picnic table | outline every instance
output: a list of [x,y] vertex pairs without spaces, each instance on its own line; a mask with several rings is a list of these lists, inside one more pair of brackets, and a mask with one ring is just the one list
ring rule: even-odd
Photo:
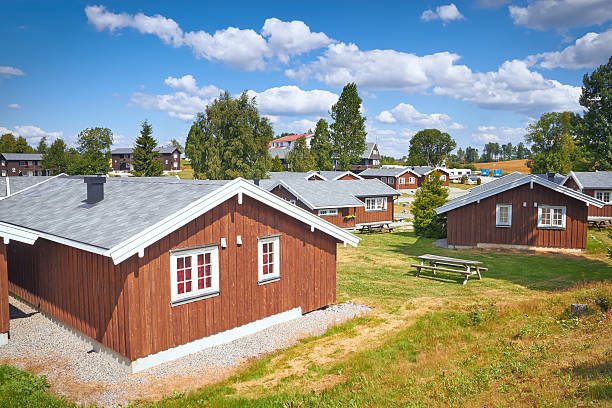
[[612,225],[612,217],[598,216],[589,216],[587,220],[588,220],[588,226],[590,227],[594,227],[601,231],[602,228],[611,227]]
[[[463,283],[464,285],[467,283],[469,276],[476,275],[481,279],[481,271],[486,271],[489,269],[481,266],[483,262],[434,255],[428,254],[417,257],[421,260],[421,264],[413,264],[410,266],[417,268],[417,276],[418,278],[422,270],[432,270],[435,276],[436,271],[441,271],[461,274],[465,276]],[[447,266],[445,267],[440,267],[439,265]],[[430,265],[426,265],[427,262]]]
[[383,232],[385,231],[392,232],[394,228],[390,226],[390,222],[384,222],[380,223],[375,223],[363,224],[359,225],[358,231],[363,233],[364,232],[369,232],[367,233],[376,232]]

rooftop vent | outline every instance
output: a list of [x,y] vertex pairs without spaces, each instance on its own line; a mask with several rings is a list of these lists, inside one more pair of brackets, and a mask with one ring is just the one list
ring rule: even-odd
[[549,170],[547,173],[548,182],[549,181],[554,182],[555,180],[555,173]]
[[106,177],[101,174],[97,174],[96,176],[85,176],[84,181],[87,185],[87,198],[86,202],[89,204],[94,204],[103,200],[104,198],[104,185],[106,182]]

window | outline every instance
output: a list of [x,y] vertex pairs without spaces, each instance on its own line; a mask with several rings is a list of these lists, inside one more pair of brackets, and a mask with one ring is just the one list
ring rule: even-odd
[[176,153],[174,153],[174,158],[177,159],[178,158],[178,154]]
[[320,209],[322,210],[318,210],[318,215],[322,217],[325,216],[337,216],[338,214],[338,210],[336,209]]
[[446,182],[446,175],[440,175],[440,180],[444,182],[445,180]]
[[2,175],[1,173],[2,177],[6,177],[6,171],[4,170],[2,170]]
[[387,178],[385,177],[381,177],[381,181],[384,183],[387,183]]
[[178,168],[178,162],[174,162],[173,165],[174,168]]
[[415,178],[413,177],[409,177],[409,184],[415,184]]
[[27,164],[27,162],[25,161],[20,161],[19,164],[21,166],[26,166]]
[[6,166],[6,161],[2,160],[1,164],[3,165],[1,166]]
[[182,303],[204,297],[215,295],[219,293],[219,280],[218,247],[216,245],[185,250],[180,250],[171,252],[171,304]]
[[612,191],[595,191],[595,198],[596,198],[604,202],[609,204],[612,203],[612,199],[611,201],[612,195]]
[[258,280],[260,284],[268,283],[280,279],[280,264],[279,260],[280,240],[280,236],[276,235],[275,236],[261,237],[258,238]]
[[168,160],[166,158],[165,162],[166,166],[168,164]]
[[428,179],[430,180],[428,181],[433,181],[434,180],[434,176],[433,175],[429,175]]
[[538,209],[538,228],[557,228],[561,229],[566,227],[566,207],[562,206],[554,206],[540,205]]
[[511,226],[512,220],[512,204],[496,204],[496,226],[501,227],[507,227]]
[[399,184],[403,185],[404,183],[405,185],[405,179],[404,177],[400,177],[399,180]]
[[373,198],[366,198],[365,202],[366,206],[366,211],[382,211],[386,209],[386,201],[385,197],[375,197]]

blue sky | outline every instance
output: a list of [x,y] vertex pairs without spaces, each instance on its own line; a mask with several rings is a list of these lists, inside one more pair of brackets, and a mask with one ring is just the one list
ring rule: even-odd
[[311,1],[255,2],[160,2],[4,1],[0,5],[2,43],[0,61],[0,133],[9,132],[25,136],[34,145],[43,135],[51,139],[61,137],[71,144],[81,129],[97,126],[109,127],[114,133],[116,146],[132,146],[143,120],[148,119],[161,145],[174,137],[184,142],[195,113],[203,110],[222,89],[235,94],[248,90],[258,101],[261,113],[270,117],[276,133],[308,131],[320,117],[329,118],[328,111],[348,81],[356,82],[362,97],[370,141],[378,141],[382,153],[399,157],[407,154],[409,138],[420,129],[434,127],[449,132],[461,147],[472,145],[480,148],[488,141],[519,143],[526,125],[547,111],[581,111],[578,100],[583,75],[608,60],[612,53],[612,0],[534,0],[528,1],[476,0],[472,1],[348,2]]

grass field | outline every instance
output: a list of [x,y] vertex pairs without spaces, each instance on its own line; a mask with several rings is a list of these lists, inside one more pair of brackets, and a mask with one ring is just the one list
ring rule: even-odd
[[500,161],[495,162],[479,163],[472,163],[479,170],[483,168],[490,169],[501,169],[503,172],[505,174],[517,171],[522,173],[529,174],[530,170],[527,166],[527,159],[522,159],[518,160]]
[[[612,243],[605,232],[589,231],[589,248],[584,256],[491,251],[453,251],[431,246],[431,241],[407,232],[364,236],[358,248],[339,248],[337,294],[339,303],[346,300],[368,304],[373,308],[371,313],[331,329],[323,336],[303,340],[300,344],[253,361],[227,379],[191,393],[176,392],[157,402],[135,402],[136,407],[345,407],[419,407],[442,406],[465,407],[539,407],[612,406],[612,313],[603,313],[601,307],[612,302],[612,262],[606,257],[606,246]],[[424,252],[482,260],[489,269],[482,280],[470,280],[464,287],[461,277],[442,273],[417,279],[410,265]],[[28,381],[13,379],[26,374],[14,371],[5,376],[0,369],[0,392]],[[587,303],[592,314],[578,319],[567,313],[570,303]],[[42,398],[50,398],[41,387],[37,393],[11,391],[16,406],[37,394]],[[55,406],[67,406],[66,402],[53,399]]]

